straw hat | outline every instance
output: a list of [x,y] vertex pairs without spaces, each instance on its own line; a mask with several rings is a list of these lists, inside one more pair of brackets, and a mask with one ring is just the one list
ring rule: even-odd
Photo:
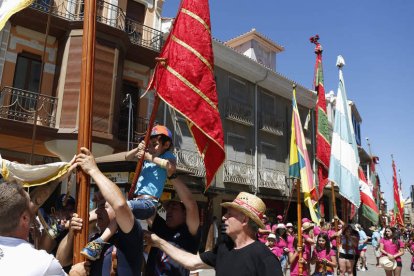
[[397,262],[395,260],[391,260],[386,256],[384,256],[379,259],[379,263],[383,269],[384,268],[386,270],[395,270],[396,266],[397,268]]
[[302,227],[303,231],[310,230],[308,229],[314,228],[314,225],[313,224],[309,222],[304,222],[306,223],[303,223]]
[[293,224],[289,222],[286,224],[286,227],[293,227]]
[[266,227],[261,220],[266,210],[266,207],[263,201],[258,197],[252,194],[245,192],[240,192],[237,197],[232,201],[234,202],[229,202],[221,203],[221,207],[227,208],[231,207],[241,212],[247,216],[255,222],[259,227],[264,229]]

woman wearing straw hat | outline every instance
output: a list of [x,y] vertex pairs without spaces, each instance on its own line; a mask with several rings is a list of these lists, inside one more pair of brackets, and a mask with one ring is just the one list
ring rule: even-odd
[[[383,267],[387,276],[400,276],[401,274],[402,266],[401,257],[404,253],[404,243],[400,240],[395,228],[390,228],[392,227],[386,226],[384,233],[384,237],[380,241],[380,249],[382,256],[380,259],[380,263]],[[395,269],[388,269],[392,266],[388,266],[389,261],[396,262],[396,266],[394,265]],[[388,257],[388,260],[385,258]]]
[[242,191],[232,202],[223,203],[220,205],[228,210],[223,217],[223,222],[226,227],[226,233],[231,239],[220,244],[212,251],[208,251],[197,255],[186,252],[165,241],[154,234],[150,233],[145,233],[145,240],[151,245],[159,248],[177,262],[182,265],[191,270],[214,267],[216,271],[216,276],[225,276],[230,275],[247,276],[254,275],[267,276],[282,275],[280,263],[274,254],[262,243],[256,240],[257,231],[259,227],[264,228],[261,219],[266,209],[264,202],[256,196]]

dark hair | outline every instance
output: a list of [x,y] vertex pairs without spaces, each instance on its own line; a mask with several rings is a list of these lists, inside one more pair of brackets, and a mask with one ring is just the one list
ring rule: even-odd
[[[282,228],[278,228],[280,229],[276,229],[275,234],[277,243],[278,242],[279,242],[281,236],[286,242],[287,240],[287,233],[286,229]],[[284,233],[281,235],[279,234],[279,230],[282,229],[284,230]]]
[[20,218],[24,211],[29,210],[29,205],[30,201],[27,193],[26,193],[21,185],[15,182],[4,182],[0,184],[0,235],[8,234],[15,230],[19,226]]
[[151,138],[156,138],[160,141],[163,146],[168,142],[170,142],[170,145],[166,151],[171,149],[173,145],[171,138],[165,135],[161,134],[155,136],[151,136]]
[[[331,248],[330,243],[329,236],[327,234],[323,232],[318,235],[317,239],[322,238],[325,240],[325,244],[326,254],[329,254]],[[319,251],[323,250],[324,248],[321,247],[317,241],[316,246],[316,250]]]
[[[385,232],[388,229],[390,229],[392,233],[391,236],[392,243],[396,245],[398,249],[400,249],[399,236],[399,232],[395,230],[397,229],[394,227],[386,226],[385,228]],[[384,238],[386,239],[390,239],[387,235],[386,236],[384,231]]]

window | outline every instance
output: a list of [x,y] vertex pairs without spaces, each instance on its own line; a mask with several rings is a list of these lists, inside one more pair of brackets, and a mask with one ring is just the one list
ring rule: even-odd
[[245,83],[234,78],[230,77],[229,80],[229,91],[230,97],[231,99],[241,103],[246,104],[248,103],[248,99],[247,88],[246,83]]
[[228,142],[226,146],[227,150],[227,159],[233,161],[244,163],[246,162],[246,156],[245,152],[246,148],[246,141],[244,137],[238,136],[234,134],[228,134]]
[[271,115],[275,114],[275,108],[276,110],[275,103],[275,98],[269,94],[263,93],[261,95],[261,109],[264,114]]
[[[124,80],[123,83],[122,90],[120,93],[120,107],[118,125],[118,139],[122,141],[128,141],[128,123],[130,120],[130,131],[129,135],[130,139],[130,142],[134,142],[134,131],[136,130],[135,126],[139,123],[134,121],[137,117],[137,105],[139,101],[138,95],[140,91],[136,83]],[[129,107],[130,101],[131,99],[131,110]],[[126,97],[128,93],[130,96]],[[131,148],[131,144],[129,148]]]
[[261,143],[261,164],[262,168],[273,169],[273,171],[276,167],[276,164],[277,150],[275,145],[273,145],[265,143]]
[[[41,60],[40,56],[35,55],[27,53],[22,53],[18,55],[15,70],[13,85],[13,87],[24,90],[34,93],[39,93],[39,89],[41,70]],[[28,110],[32,110],[36,107],[37,97],[31,97],[25,96],[23,97],[19,97],[19,101],[22,108]]]
[[36,55],[23,53],[18,55],[17,60],[14,78],[13,86],[20,89],[27,90],[33,92],[38,92],[40,80],[41,68],[41,57]]

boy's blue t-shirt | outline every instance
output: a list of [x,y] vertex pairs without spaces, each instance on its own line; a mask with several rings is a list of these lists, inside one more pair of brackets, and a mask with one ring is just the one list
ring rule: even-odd
[[[138,180],[137,186],[135,191],[135,195],[150,195],[155,197],[160,198],[161,194],[162,194],[167,177],[167,170],[158,166],[154,163],[149,161],[144,161],[144,165]],[[157,157],[174,161],[177,160],[175,156],[171,151],[167,151]]]

